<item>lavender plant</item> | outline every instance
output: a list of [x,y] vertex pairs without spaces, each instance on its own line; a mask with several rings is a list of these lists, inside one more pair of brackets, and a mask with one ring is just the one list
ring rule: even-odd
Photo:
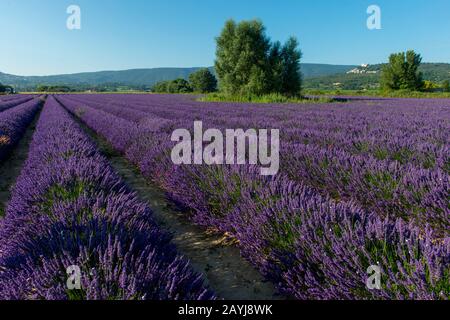
[[[0,161],[4,158],[15,144],[19,141],[28,126],[31,122],[38,111],[40,104],[38,100],[29,100],[32,98],[26,98],[24,99],[16,99],[12,102],[12,107],[6,111],[0,112]],[[1,102],[0,104],[0,111],[1,109]]]
[[[175,202],[191,211],[191,218],[196,223],[228,234],[236,239],[243,255],[283,292],[300,299],[448,299],[450,294],[449,279],[450,254],[449,239],[450,211],[448,205],[449,171],[448,163],[450,102],[446,100],[386,99],[373,100],[363,99],[340,104],[290,105],[252,105],[217,103],[200,103],[184,96],[165,95],[69,96],[57,97],[63,104],[137,166],[145,176],[165,189]],[[193,120],[202,120],[205,126],[223,130],[227,128],[281,128],[281,173],[274,178],[262,178],[252,166],[174,166],[170,159],[170,132],[176,128],[191,128]],[[379,266],[382,276],[382,289],[373,291],[366,286],[368,266]]]
[[[153,220],[151,210],[130,191],[89,139],[54,98],[50,97],[47,101],[36,129],[27,161],[12,193],[12,198],[8,205],[5,219],[0,222],[0,298],[7,299],[156,299],[212,299],[215,295],[204,286],[202,276],[194,272],[187,260],[177,254],[176,249],[170,242],[170,237],[159,229]],[[81,271],[81,289],[72,289],[67,286],[67,267],[77,265]]]

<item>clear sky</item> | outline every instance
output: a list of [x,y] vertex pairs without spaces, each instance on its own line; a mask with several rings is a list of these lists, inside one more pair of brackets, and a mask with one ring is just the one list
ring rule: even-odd
[[[288,36],[294,35],[299,39],[304,56],[303,62],[342,64],[378,63],[386,60],[390,53],[412,48],[421,53],[425,62],[450,62],[450,0],[237,0],[30,0],[0,0],[0,72],[22,75],[39,75],[136,68],[209,66],[214,64],[215,39],[227,18],[242,19],[260,18],[266,26],[268,35],[274,40],[286,40]],[[382,30],[367,30],[367,6],[377,4],[381,9]],[[81,9],[81,30],[71,30],[66,29],[67,6],[77,4]]]

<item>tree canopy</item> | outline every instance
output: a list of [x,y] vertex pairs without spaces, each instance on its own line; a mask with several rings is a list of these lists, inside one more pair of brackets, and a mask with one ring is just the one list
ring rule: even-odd
[[39,92],[71,92],[75,91],[75,90],[68,86],[62,85],[38,85],[36,89]]
[[189,76],[189,82],[194,92],[205,93],[213,92],[216,91],[217,85],[217,81],[215,77],[212,73],[208,68],[203,68],[193,73]]
[[422,73],[418,71],[420,65],[422,60],[421,56],[412,50],[408,50],[410,51],[391,54],[389,58],[389,63],[382,68],[381,83],[381,87],[386,90],[398,90],[402,89],[411,90],[419,90],[423,88],[423,79]]
[[0,94],[10,93],[14,93],[14,88],[12,86],[4,85],[0,83]]
[[442,85],[443,91],[446,92],[450,92],[450,82],[447,80],[445,80]]
[[170,81],[164,81],[156,83],[152,88],[152,91],[158,93],[189,93],[193,91],[192,88],[187,80],[181,78]]
[[301,52],[298,48],[298,41],[292,36],[282,47],[280,42],[272,43],[270,39],[266,34],[265,28],[260,20],[243,21],[237,24],[234,20],[227,20],[220,36],[216,38],[217,45],[216,52],[215,70],[219,80],[220,90],[227,94],[252,95],[259,95],[271,93],[281,93],[292,96],[300,94],[301,86],[300,66]]

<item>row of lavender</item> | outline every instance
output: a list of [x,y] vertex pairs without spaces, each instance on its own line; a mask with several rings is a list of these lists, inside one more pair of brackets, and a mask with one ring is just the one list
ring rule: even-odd
[[37,99],[27,98],[18,100],[14,100],[14,105],[10,108],[0,113],[0,161],[4,159],[11,149],[20,139],[28,126],[34,118],[39,109],[42,100]]
[[4,111],[21,104],[26,102],[29,101],[35,97],[36,96],[28,95],[19,96],[14,96],[6,98],[0,99],[0,112]]
[[[207,299],[214,298],[213,294],[203,286],[202,277],[193,272],[188,262],[178,255],[168,236],[160,231],[152,219],[152,212],[125,185],[70,116],[51,96],[45,104],[34,135],[27,161],[13,190],[6,217],[0,223],[0,298],[7,299]],[[71,290],[67,286],[67,270],[68,266],[79,266],[81,273],[81,290]]]
[[[131,120],[150,114],[173,121],[175,115],[188,120],[208,118],[208,114],[213,116],[212,121],[219,123],[260,126],[270,124],[283,128],[284,139],[295,142],[316,143],[326,147],[339,147],[353,154],[371,155],[379,159],[397,160],[404,163],[413,162],[421,166],[430,167],[442,165],[442,156],[447,154],[441,148],[449,145],[449,138],[447,134],[450,111],[450,100],[425,101],[414,99],[392,100],[386,99],[362,101],[356,103],[341,104],[331,107],[327,104],[310,106],[244,106],[237,104],[203,104],[200,109],[197,102],[181,97],[154,96],[148,99],[144,96],[120,96],[114,97],[89,96],[87,101],[98,106],[105,105],[120,112],[123,106],[140,112],[133,115],[121,114]],[[81,101],[87,96],[72,96],[72,98]],[[232,107],[233,113],[229,112]]]
[[[152,96],[143,101],[143,96],[120,96],[116,97],[92,96],[70,96],[65,98],[76,104],[89,106],[133,122],[133,126],[144,132],[136,143],[144,144],[140,149],[145,149],[150,140],[167,142],[171,131],[175,128],[192,129],[192,120],[203,120],[204,127],[225,128],[281,128],[281,170],[292,180],[307,184],[323,195],[338,200],[354,201],[364,208],[384,216],[400,217],[421,227],[429,224],[439,236],[448,236],[450,231],[450,218],[447,199],[450,179],[449,136],[450,100],[429,100],[425,103],[421,100],[385,100],[333,105],[256,107],[248,106],[248,111],[241,105],[203,104],[175,96]],[[119,137],[115,141],[126,146],[131,144]],[[374,155],[369,149],[376,149]]]
[[[258,113],[271,118],[283,118],[287,121],[316,107],[327,111],[331,106],[306,106],[304,111],[293,106],[279,107],[277,114],[269,108],[249,106],[245,116],[242,106],[226,106],[228,112],[220,105],[205,105],[163,96],[130,97],[80,96],[59,96],[60,101],[89,126],[107,139],[118,150],[141,169],[143,174],[165,188],[178,203],[193,210],[193,219],[196,223],[228,233],[238,239],[241,251],[265,276],[277,283],[281,291],[297,298],[340,299],[377,299],[381,298],[430,299],[448,298],[450,294],[449,278],[450,238],[437,235],[428,225],[417,226],[395,216],[385,219],[375,211],[364,209],[351,198],[337,202],[300,181],[296,182],[286,174],[280,174],[275,178],[263,178],[254,167],[210,166],[174,166],[168,156],[172,145],[169,139],[171,130],[175,128],[190,128],[192,119],[200,119],[212,126],[221,127],[236,124],[247,124],[243,128],[268,124]],[[382,290],[369,290],[366,286],[367,268],[373,264],[382,269]],[[448,212],[444,206],[443,217],[448,220]],[[432,138],[440,138],[438,132]],[[126,99],[133,101],[131,107]],[[181,103],[171,105],[169,101]]]
[[[339,148],[351,154],[370,156],[380,160],[395,160],[401,163],[413,163],[420,167],[429,168],[448,166],[448,146],[450,141],[447,133],[449,128],[448,119],[450,115],[450,100],[435,101],[431,100],[425,102],[418,100],[387,100],[342,104],[335,105],[295,106],[267,106],[249,107],[247,111],[242,105],[213,103],[201,105],[197,102],[177,97],[170,98],[161,96],[148,98],[147,105],[139,104],[139,97],[130,97],[131,104],[125,102],[126,97],[120,97],[114,102],[102,101],[102,97],[75,97],[70,97],[80,102],[87,98],[91,106],[106,108],[106,112],[121,112],[120,116],[132,121],[144,122],[148,116],[172,120],[179,118],[191,121],[198,119],[210,122],[215,125],[264,127],[268,125],[282,129],[282,141],[318,145],[325,148]],[[124,106],[135,111],[133,115],[122,110]]]

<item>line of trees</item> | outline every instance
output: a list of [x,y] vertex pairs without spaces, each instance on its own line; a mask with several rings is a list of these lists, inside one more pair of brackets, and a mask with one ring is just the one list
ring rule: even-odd
[[0,94],[10,94],[15,93],[15,91],[13,87],[12,86],[4,85],[0,83]]
[[71,92],[75,91],[74,89],[68,86],[62,85],[39,85],[36,87],[36,91],[39,92],[61,92],[65,93],[67,92]]
[[162,81],[157,83],[152,87],[151,91],[157,93],[188,93],[193,92],[192,88],[187,80],[180,78],[178,79],[167,81]]
[[218,83],[221,92],[227,95],[252,96],[258,96],[275,93],[291,97],[301,96],[301,85],[300,60],[302,56],[297,39],[291,36],[283,45],[278,41],[274,42],[267,36],[263,23],[259,20],[244,21],[237,23],[233,20],[227,20],[221,34],[216,39],[217,46],[216,50],[215,71],[218,81],[208,68],[202,69],[190,75],[189,80],[181,79],[159,82],[153,86],[152,91],[162,93],[187,93],[191,92],[206,93],[216,91]]
[[450,92],[450,82],[447,80],[445,80],[442,84],[443,91],[446,92]]
[[156,83],[152,88],[152,92],[161,93],[188,93],[192,92],[201,93],[208,93],[213,92],[217,90],[217,82],[216,78],[212,72],[207,68],[203,68],[193,73],[189,77],[189,81],[181,78],[173,80],[168,81],[164,81]]
[[67,85],[63,84],[52,85],[44,84],[40,84],[36,86],[24,87],[23,86],[22,91],[52,92],[60,92],[64,93],[73,92],[118,92],[141,91],[146,91],[150,90],[150,86],[146,85],[133,85],[118,83],[86,84],[71,84]]
[[300,96],[301,90],[300,61],[302,54],[298,47],[298,40],[294,37],[290,37],[283,46],[279,41],[273,43],[266,34],[264,24],[258,20],[244,21],[237,23],[233,20],[227,20],[220,36],[216,38],[217,45],[215,67],[216,74],[219,80],[220,90],[226,94],[235,95],[261,95],[273,93],[278,93],[289,96]]
[[217,90],[217,79],[208,68],[204,68],[192,73],[189,77],[189,82],[194,92],[205,93],[213,92]]
[[381,85],[382,89],[391,91],[392,90],[405,90],[418,91],[424,89],[424,83],[422,73],[418,71],[420,65],[422,61],[421,55],[412,50],[408,50],[410,51],[391,54],[389,58],[389,63],[382,68],[381,81]]

